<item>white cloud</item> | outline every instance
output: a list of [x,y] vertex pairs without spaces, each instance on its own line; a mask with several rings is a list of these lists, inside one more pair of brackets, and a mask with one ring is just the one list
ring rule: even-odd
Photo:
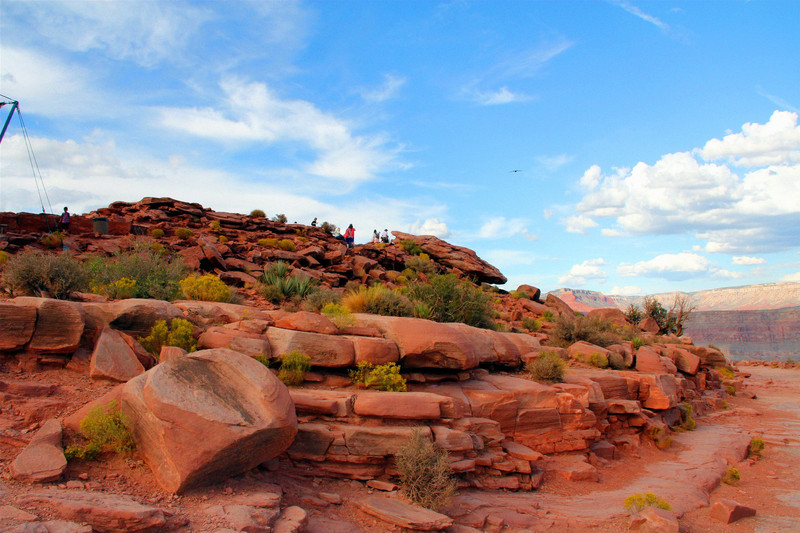
[[800,127],[797,123],[799,114],[787,111],[775,111],[766,124],[747,123],[742,126],[742,132],[726,135],[722,140],[718,139],[709,140],[702,149],[696,151],[707,161],[726,159],[736,166],[755,167],[774,165],[788,165],[800,163]]
[[542,214],[545,219],[549,219],[553,217],[555,213],[554,210],[550,209],[544,209]]
[[530,235],[526,227],[527,221],[521,218],[507,219],[501,216],[492,218],[485,222],[479,231],[477,237],[481,238],[490,239],[506,238],[514,235],[521,234],[527,238],[534,237]]
[[669,30],[669,26],[658,18],[642,11],[641,9],[622,0],[611,0],[612,3],[620,7],[629,13],[649,23],[654,25],[665,32]]
[[588,169],[586,170],[580,180],[580,184],[588,190],[592,190],[596,188],[600,183],[602,175],[602,168],[598,165],[593,165]]
[[559,154],[554,156],[539,156],[535,159],[549,171],[553,172],[570,163],[574,159],[574,155],[563,154]]
[[484,92],[474,91],[471,98],[480,105],[499,105],[530,100],[529,96],[523,94],[511,92],[508,88],[504,86],[497,90]]
[[611,237],[619,237],[626,236],[629,235],[625,232],[616,229],[608,228],[604,228],[600,231],[604,236]]
[[564,222],[567,232],[585,234],[587,229],[598,226],[597,222],[584,215],[580,215],[576,216],[572,216],[567,218]]
[[406,225],[406,232],[417,235],[431,235],[443,239],[447,238],[451,234],[450,230],[445,222],[441,221],[437,218],[427,218],[423,222],[417,221],[411,224]]
[[[789,249],[800,245],[800,227],[796,222],[800,214],[800,155],[800,129],[796,128],[797,114],[776,111],[766,125],[746,124],[743,134],[731,134],[716,143],[709,141],[703,150],[666,154],[653,165],[641,162],[630,169],[617,169],[611,174],[598,176],[596,166],[591,167],[580,180],[580,184],[590,189],[577,204],[577,211],[591,220],[602,218],[613,218],[620,230],[635,234],[678,234],[691,232],[706,243],[706,251],[741,254],[762,253]],[[768,167],[751,169],[739,176],[726,163],[698,162],[699,153],[742,163],[770,163]],[[580,229],[579,218],[571,217],[573,231]]]
[[687,252],[682,252],[675,254],[661,254],[648,261],[643,261],[632,264],[628,263],[622,263],[617,267],[617,272],[620,276],[627,277],[641,276],[648,277],[657,277],[676,281],[688,279],[702,275],[709,275],[724,278],[733,278],[739,275],[719,268],[707,258],[698,254]]
[[607,276],[602,267],[605,263],[604,258],[595,258],[597,259],[587,260],[579,264],[573,265],[568,273],[564,276],[558,278],[558,283],[564,286],[575,287],[584,286],[590,280],[597,280],[600,282],[605,282]]
[[282,99],[264,83],[246,83],[237,79],[225,79],[221,84],[225,97],[223,104],[214,108],[164,108],[160,110],[162,125],[189,134],[214,140],[272,144],[277,142],[298,143],[312,149],[317,158],[306,165],[305,172],[354,184],[371,178],[378,173],[397,164],[395,152],[387,148],[383,139],[378,136],[356,136],[347,122],[329,113],[323,112],[309,101]]
[[405,84],[407,80],[405,77],[395,76],[391,74],[384,74],[384,83],[379,87],[374,89],[368,90],[365,89],[361,91],[361,96],[366,100],[372,102],[382,102],[393,98]]
[[782,278],[782,281],[787,282],[800,282],[800,272],[795,272],[797,273],[789,274],[787,275]]
[[644,291],[638,286],[630,285],[628,286],[614,286],[608,293],[609,295],[626,296],[632,296],[639,295]]
[[754,265],[765,264],[767,263],[766,259],[757,257],[745,256],[734,256],[732,260],[734,265]]

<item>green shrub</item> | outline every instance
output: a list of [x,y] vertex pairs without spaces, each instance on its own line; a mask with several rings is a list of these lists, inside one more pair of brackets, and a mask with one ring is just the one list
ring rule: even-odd
[[658,449],[669,449],[673,443],[673,439],[667,432],[665,428],[654,425],[649,425],[645,433],[653,442]]
[[3,267],[3,282],[16,294],[26,294],[36,296],[48,296],[59,299],[67,299],[72,291],[85,291],[88,286],[88,278],[85,265],[67,253],[50,253],[34,250],[27,250],[11,257]]
[[342,299],[342,305],[352,312],[375,314],[386,316],[413,316],[413,304],[407,297],[395,291],[379,284],[368,287],[361,286],[357,290],[348,292]]
[[268,368],[269,368],[271,363],[271,359],[267,356],[265,354],[261,353],[254,356],[253,358]]
[[149,243],[141,241],[135,243],[131,251],[117,253],[110,258],[102,257],[92,257],[87,263],[92,290],[101,294],[107,294],[111,285],[124,278],[135,281],[134,293],[132,297],[165,300],[173,300],[181,294],[180,282],[189,272],[180,255],[169,255],[157,250],[152,249]]
[[621,342],[620,336],[615,333],[613,324],[609,321],[596,317],[588,317],[581,315],[571,319],[558,318],[551,332],[550,344],[566,348],[578,341],[584,341],[601,347],[605,347]]
[[409,239],[410,240],[401,240],[396,242],[401,248],[407,252],[412,255],[420,255],[423,251],[421,246],[414,241]]
[[184,297],[190,300],[196,300],[218,302],[224,302],[230,300],[231,292],[228,286],[218,277],[211,274],[200,276],[194,274],[183,279],[180,284]]
[[521,321],[522,327],[532,332],[539,331],[542,326],[540,322],[536,319],[531,317],[523,317]]
[[340,304],[332,303],[328,303],[322,307],[321,311],[339,330],[352,326],[356,324],[356,319],[353,315],[347,308]]
[[412,300],[424,303],[430,307],[432,311],[431,319],[440,322],[458,322],[477,327],[488,329],[492,327],[492,312],[490,296],[485,293],[470,283],[459,279],[454,274],[432,275],[428,283],[423,283],[419,281],[410,282],[405,291],[406,295]]
[[394,363],[388,363],[376,366],[366,361],[362,361],[357,364],[357,368],[349,372],[349,375],[354,384],[383,391],[402,392],[407,392],[407,384],[405,379],[400,374],[400,367]]
[[654,507],[669,511],[672,510],[671,505],[664,499],[651,492],[640,494],[635,494],[628,497],[624,500],[624,508],[632,512],[637,513],[648,506]]
[[251,211],[250,216],[252,217],[263,218],[267,217],[264,211],[259,209],[255,209]]
[[696,422],[693,416],[693,408],[691,404],[685,402],[679,405],[680,418],[680,422],[675,427],[680,430],[693,431],[696,427]]
[[218,240],[218,241],[220,244],[224,244],[228,242],[229,239],[225,236],[223,235],[219,235]]
[[397,466],[400,476],[401,491],[413,502],[424,507],[436,510],[447,503],[456,490],[456,482],[452,475],[449,458],[447,452],[439,448],[419,430],[415,430],[411,435],[396,457]]
[[752,438],[751,439],[748,448],[748,457],[754,458],[755,457],[761,457],[762,453],[765,448],[765,443],[762,437],[757,436]]
[[739,471],[734,467],[728,467],[722,477],[722,482],[733,486],[737,485],[741,478]]
[[294,251],[296,247],[293,241],[292,241],[288,239],[281,239],[277,244],[278,248],[279,248],[285,251]]
[[647,345],[648,343],[646,340],[640,337],[634,337],[631,341],[633,349],[637,350],[643,346]]
[[340,304],[342,299],[341,294],[328,288],[320,287],[305,296],[302,303],[302,308],[307,311],[316,312],[320,312],[328,303],[336,304]]
[[409,269],[414,272],[421,272],[427,275],[433,275],[436,271],[436,266],[434,262],[430,260],[428,255],[423,253],[418,256],[411,257],[406,260],[404,264],[405,268]]
[[135,450],[135,444],[132,436],[127,426],[129,425],[127,418],[120,411],[117,401],[113,400],[104,406],[98,405],[92,408],[80,424],[80,432],[89,442],[83,446],[70,446],[65,451],[66,460],[93,460],[103,451],[114,451],[118,453],[125,453]]
[[165,319],[156,321],[147,337],[139,337],[137,341],[149,352],[158,357],[163,346],[175,346],[180,347],[189,352],[193,352],[197,350],[196,341],[193,336],[193,326],[188,320],[177,318],[173,318],[168,329]]
[[154,238],[162,238],[166,235],[165,234],[164,230],[159,228],[154,228],[150,230],[150,235]]
[[329,235],[331,235],[336,228],[335,225],[332,224],[326,221],[325,221],[318,227],[325,233]]
[[186,240],[194,236],[194,232],[191,229],[183,227],[185,228],[177,228],[175,231],[175,236],[179,238],[181,240]]
[[633,324],[635,325],[639,323],[643,317],[642,311],[638,306],[634,304],[630,304],[625,314],[626,318]]
[[276,214],[272,219],[272,221],[277,223],[286,224],[288,220],[285,214]]
[[420,302],[413,302],[413,315],[414,317],[428,320],[432,320],[433,314],[433,309],[427,304]]
[[594,352],[589,355],[589,363],[593,366],[600,368],[607,368],[609,365],[609,360],[607,356],[598,352]]
[[50,250],[62,247],[63,237],[60,232],[55,232],[46,234],[41,238],[40,243],[46,248]]
[[289,265],[282,261],[274,263],[262,274],[257,290],[264,297],[274,303],[279,303],[285,300],[296,297],[302,299],[307,297],[317,289],[318,281],[305,275],[295,274],[289,275],[290,269]]
[[117,299],[126,299],[135,297],[137,290],[137,281],[123,276],[107,286],[106,285],[107,295],[110,297]]
[[221,229],[221,225],[219,221],[217,220],[212,220],[209,224],[209,229],[212,231],[218,231]]
[[535,381],[542,383],[555,383],[563,381],[563,377],[566,367],[566,363],[557,353],[547,350],[543,350],[537,357],[526,364],[525,369]]
[[6,251],[0,250],[0,266],[2,266],[7,263],[9,258],[9,254]]
[[278,377],[285,385],[298,385],[302,383],[306,373],[310,368],[310,357],[297,350],[294,350],[285,354],[280,357],[280,368],[278,373]]
[[262,238],[257,241],[258,245],[267,248],[276,248],[278,245],[278,239],[276,238]]
[[542,314],[542,319],[547,322],[553,322],[555,318],[553,312],[550,310],[544,310]]
[[730,384],[725,384],[724,387],[726,391],[729,395],[734,396],[736,395],[736,390],[734,385]]
[[625,360],[623,355],[616,352],[610,352],[608,356],[608,364],[612,369],[617,370],[622,370],[626,368]]
[[719,366],[714,369],[721,375],[723,379],[727,380],[731,380],[735,378],[735,375],[733,371],[727,367],[723,366]]

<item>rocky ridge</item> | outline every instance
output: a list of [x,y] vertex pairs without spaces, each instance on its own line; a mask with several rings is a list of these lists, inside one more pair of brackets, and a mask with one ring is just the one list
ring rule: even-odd
[[[541,355],[549,330],[546,313],[574,320],[570,307],[551,295],[537,302],[535,287],[522,288],[534,294],[533,300],[498,294],[500,319],[513,328],[529,317],[546,323],[537,333],[502,332],[412,318],[357,315],[355,325],[340,330],[320,314],[284,311],[252,298],[253,293],[242,289],[247,305],[186,301],[170,303],[150,300],[68,301],[23,297],[0,301],[2,366],[2,444],[18,462],[2,466],[19,507],[61,520],[88,523],[97,531],[131,531],[155,528],[200,532],[212,523],[239,531],[300,531],[309,517],[266,478],[340,478],[392,487],[397,474],[394,458],[412,431],[421,431],[447,452],[462,489],[529,491],[540,487],[553,459],[567,453],[575,460],[558,474],[569,480],[598,479],[598,468],[667,435],[681,419],[681,405],[691,405],[696,414],[724,406],[727,390],[743,390],[742,378],[725,380],[716,368],[728,365],[722,353],[679,339],[659,339],[640,331],[651,343],[636,349],[629,341],[604,348],[583,342],[556,351],[571,364],[563,383],[544,385],[531,380],[518,369]],[[162,242],[202,272],[214,272],[235,286],[244,279],[227,273],[254,275],[277,258],[337,289],[351,282],[391,281],[409,253],[399,246],[361,245],[350,251],[320,230],[209,210],[169,199],[146,199],[136,204],[117,203],[95,214],[108,217],[110,235],[95,235],[77,217],[65,245],[74,253],[112,253],[126,248],[130,233],[141,234],[154,227],[166,232]],[[80,421],[94,404],[105,405],[116,398],[131,421],[139,448],[133,460],[148,465],[153,474],[140,473],[139,484],[150,487],[152,502],[113,492],[108,481],[100,483],[58,460],[62,444],[75,442]],[[436,239],[395,233],[399,240],[413,240],[445,270],[481,281],[496,281],[503,275],[468,251]],[[193,322],[200,351],[190,355],[165,348],[156,361],[136,341],[157,319],[185,318]],[[345,373],[362,360],[374,364],[399,363],[410,391],[396,394],[355,388]],[[202,506],[205,519],[164,503],[180,493],[196,498],[197,489],[231,482],[230,475],[250,476],[260,489],[237,498],[221,498]],[[313,366],[301,386],[287,389],[254,356],[276,359],[295,348],[309,355]],[[454,522],[446,516],[410,517],[405,507],[364,501],[363,511],[403,527],[444,529]],[[41,237],[27,230],[36,226],[25,216],[5,217],[9,235],[3,245],[11,254],[37,244]],[[587,363],[597,354],[615,353],[625,362],[626,370],[600,370]],[[282,235],[296,242],[295,250],[265,249],[256,240]],[[173,237],[176,226],[193,228],[199,234],[189,241]],[[55,483],[57,488],[43,491],[26,489],[37,474],[37,483]],[[339,503],[335,494],[320,494],[311,500]],[[210,235],[230,235],[228,243],[213,242]],[[220,222],[218,233],[205,230],[212,219]]]

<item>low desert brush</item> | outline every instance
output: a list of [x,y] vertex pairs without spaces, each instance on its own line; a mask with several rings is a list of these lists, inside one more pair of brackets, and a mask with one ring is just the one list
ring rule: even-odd
[[163,238],[165,234],[164,230],[159,228],[154,228],[150,230],[150,235],[154,238]]
[[722,482],[726,484],[736,486],[741,479],[741,476],[738,470],[734,467],[728,467],[722,477]]
[[178,239],[182,240],[186,240],[194,236],[194,232],[188,228],[183,227],[175,229],[175,235]]
[[321,312],[324,315],[340,330],[352,326],[356,324],[356,318],[347,308],[340,304],[329,302],[322,307]]
[[609,361],[608,357],[603,354],[598,352],[594,352],[589,355],[589,363],[593,366],[599,368],[607,368],[609,365]]
[[400,475],[400,483],[402,492],[414,503],[430,509],[436,510],[447,503],[456,490],[456,482],[453,476],[447,452],[439,448],[425,435],[419,430],[414,430],[409,439],[395,458]]
[[658,508],[669,511],[672,509],[670,504],[662,498],[651,492],[647,492],[645,493],[635,494],[628,497],[624,500],[624,506],[626,510],[636,513],[649,506]]
[[228,286],[218,277],[212,274],[207,274],[200,277],[194,274],[181,280],[180,285],[182,291],[185,298],[192,300],[219,302],[224,302],[230,300],[231,296],[231,292]]
[[383,285],[378,284],[368,287],[360,286],[357,290],[351,291],[343,297],[342,304],[353,313],[365,313],[389,316],[403,316],[408,317],[413,316],[414,309],[411,301],[405,296]]
[[114,451],[118,453],[124,453],[132,451],[136,446],[129,430],[127,417],[121,413],[118,404],[115,400],[104,406],[98,405],[91,409],[85,418],[80,422],[80,433],[89,441],[83,446],[70,446],[64,452],[68,460],[76,459],[83,460],[95,459],[99,453],[106,451]]
[[762,437],[757,436],[752,438],[751,439],[748,448],[748,457],[753,458],[761,456],[765,448],[765,443]]
[[542,383],[556,383],[561,382],[566,368],[566,364],[559,354],[550,350],[546,350],[539,353],[537,357],[526,364],[525,369],[535,381]]
[[285,354],[280,357],[280,368],[278,373],[278,377],[285,385],[300,385],[304,380],[306,372],[310,369],[310,357],[297,350],[294,350]]
[[68,253],[51,253],[34,250],[26,250],[11,257],[3,267],[3,282],[16,295],[24,294],[36,296],[48,295],[53,298],[62,299],[68,298],[71,292],[86,290],[88,286],[88,278],[85,265]]
[[371,388],[383,391],[400,392],[408,391],[406,381],[400,374],[400,367],[394,363],[388,363],[376,366],[366,361],[362,361],[357,364],[356,370],[351,370],[349,374],[354,383],[365,388]]
[[255,209],[251,211],[250,216],[252,217],[263,218],[267,217],[264,211],[260,209]]
[[547,322],[553,322],[554,320],[554,315],[552,311],[550,310],[544,310],[542,314],[542,319]]
[[140,337],[137,341],[149,352],[158,357],[163,346],[175,346],[180,347],[188,352],[192,352],[196,351],[197,347],[196,341],[193,336],[193,326],[188,320],[177,318],[173,318],[168,328],[165,320],[156,321],[147,337]]
[[688,431],[693,431],[696,427],[696,422],[693,416],[693,406],[690,404],[685,402],[679,405],[680,418],[681,420],[679,424],[675,426],[678,429]]
[[540,322],[536,319],[531,317],[523,317],[521,323],[522,327],[532,332],[539,331],[542,326]]

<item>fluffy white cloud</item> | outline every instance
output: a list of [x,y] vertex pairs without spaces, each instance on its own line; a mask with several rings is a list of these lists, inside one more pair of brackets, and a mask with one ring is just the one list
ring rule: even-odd
[[609,295],[628,296],[633,296],[642,294],[642,289],[638,286],[630,285],[628,286],[614,286],[608,293]]
[[745,256],[734,256],[732,260],[734,265],[743,265],[747,266],[752,265],[766,264],[767,263],[766,259],[757,257]]
[[797,113],[785,111],[775,111],[767,124],[747,123],[742,126],[742,132],[729,134],[722,139],[712,139],[705,144],[704,148],[696,151],[707,161],[726,159],[735,165],[751,167],[758,166],[795,164],[800,163],[800,127],[797,123],[798,119]]
[[628,235],[626,234],[628,233],[622,231],[610,228],[603,228],[601,231],[602,235],[609,237],[620,237]]
[[578,215],[576,216],[571,216],[564,220],[567,232],[585,234],[587,229],[598,226],[598,223],[584,215]]
[[214,140],[272,144],[277,143],[298,143],[313,150],[317,157],[303,169],[312,174],[353,184],[370,178],[381,171],[397,165],[395,152],[386,147],[385,140],[378,136],[356,136],[347,122],[329,113],[323,112],[309,101],[282,99],[264,83],[247,83],[237,79],[226,79],[220,84],[226,97],[220,106],[204,108],[164,108],[160,110],[162,125],[189,134]]
[[628,263],[621,263],[617,268],[617,272],[620,276],[627,277],[641,276],[648,277],[658,277],[670,280],[683,280],[702,275],[710,275],[715,277],[732,278],[738,275],[718,267],[707,258],[698,254],[687,252],[682,252],[675,254],[661,254],[648,261],[643,261],[632,264]]
[[[678,234],[690,232],[706,242],[706,251],[744,254],[786,250],[800,245],[800,227],[796,222],[800,215],[800,159],[800,143],[794,139],[800,132],[796,125],[797,113],[775,112],[766,125],[746,124],[743,133],[725,137],[724,141],[708,142],[704,150],[666,154],[653,165],[640,162],[631,169],[617,169],[609,175],[598,174],[599,167],[593,166],[580,178],[580,185],[589,190],[577,205],[580,215],[567,219],[567,231],[585,230],[586,225],[580,225],[580,216],[592,220],[606,218],[614,220],[621,230],[636,234]],[[710,158],[724,158],[750,165],[756,162],[771,164],[763,168],[754,168],[739,176],[726,163],[700,162],[698,153]],[[770,145],[769,133],[777,137]]]
[[477,236],[480,238],[490,239],[507,238],[519,234],[529,240],[537,240],[539,236],[531,235],[526,228],[527,221],[521,218],[507,219],[501,216],[492,218],[485,222],[479,231]]
[[564,286],[568,286],[577,288],[586,284],[588,280],[597,280],[600,282],[605,282],[607,276],[602,267],[606,264],[603,258],[595,258],[597,259],[587,260],[579,264],[573,265],[568,273],[564,276],[558,278],[558,283]]
[[407,80],[405,77],[395,76],[391,74],[385,74],[383,83],[380,87],[373,89],[365,89],[361,91],[361,96],[366,100],[372,102],[382,102],[393,98],[405,84]]
[[418,235],[432,235],[444,239],[448,237],[451,233],[446,223],[436,218],[428,218],[421,222],[417,221],[411,224],[406,225],[406,232]]

